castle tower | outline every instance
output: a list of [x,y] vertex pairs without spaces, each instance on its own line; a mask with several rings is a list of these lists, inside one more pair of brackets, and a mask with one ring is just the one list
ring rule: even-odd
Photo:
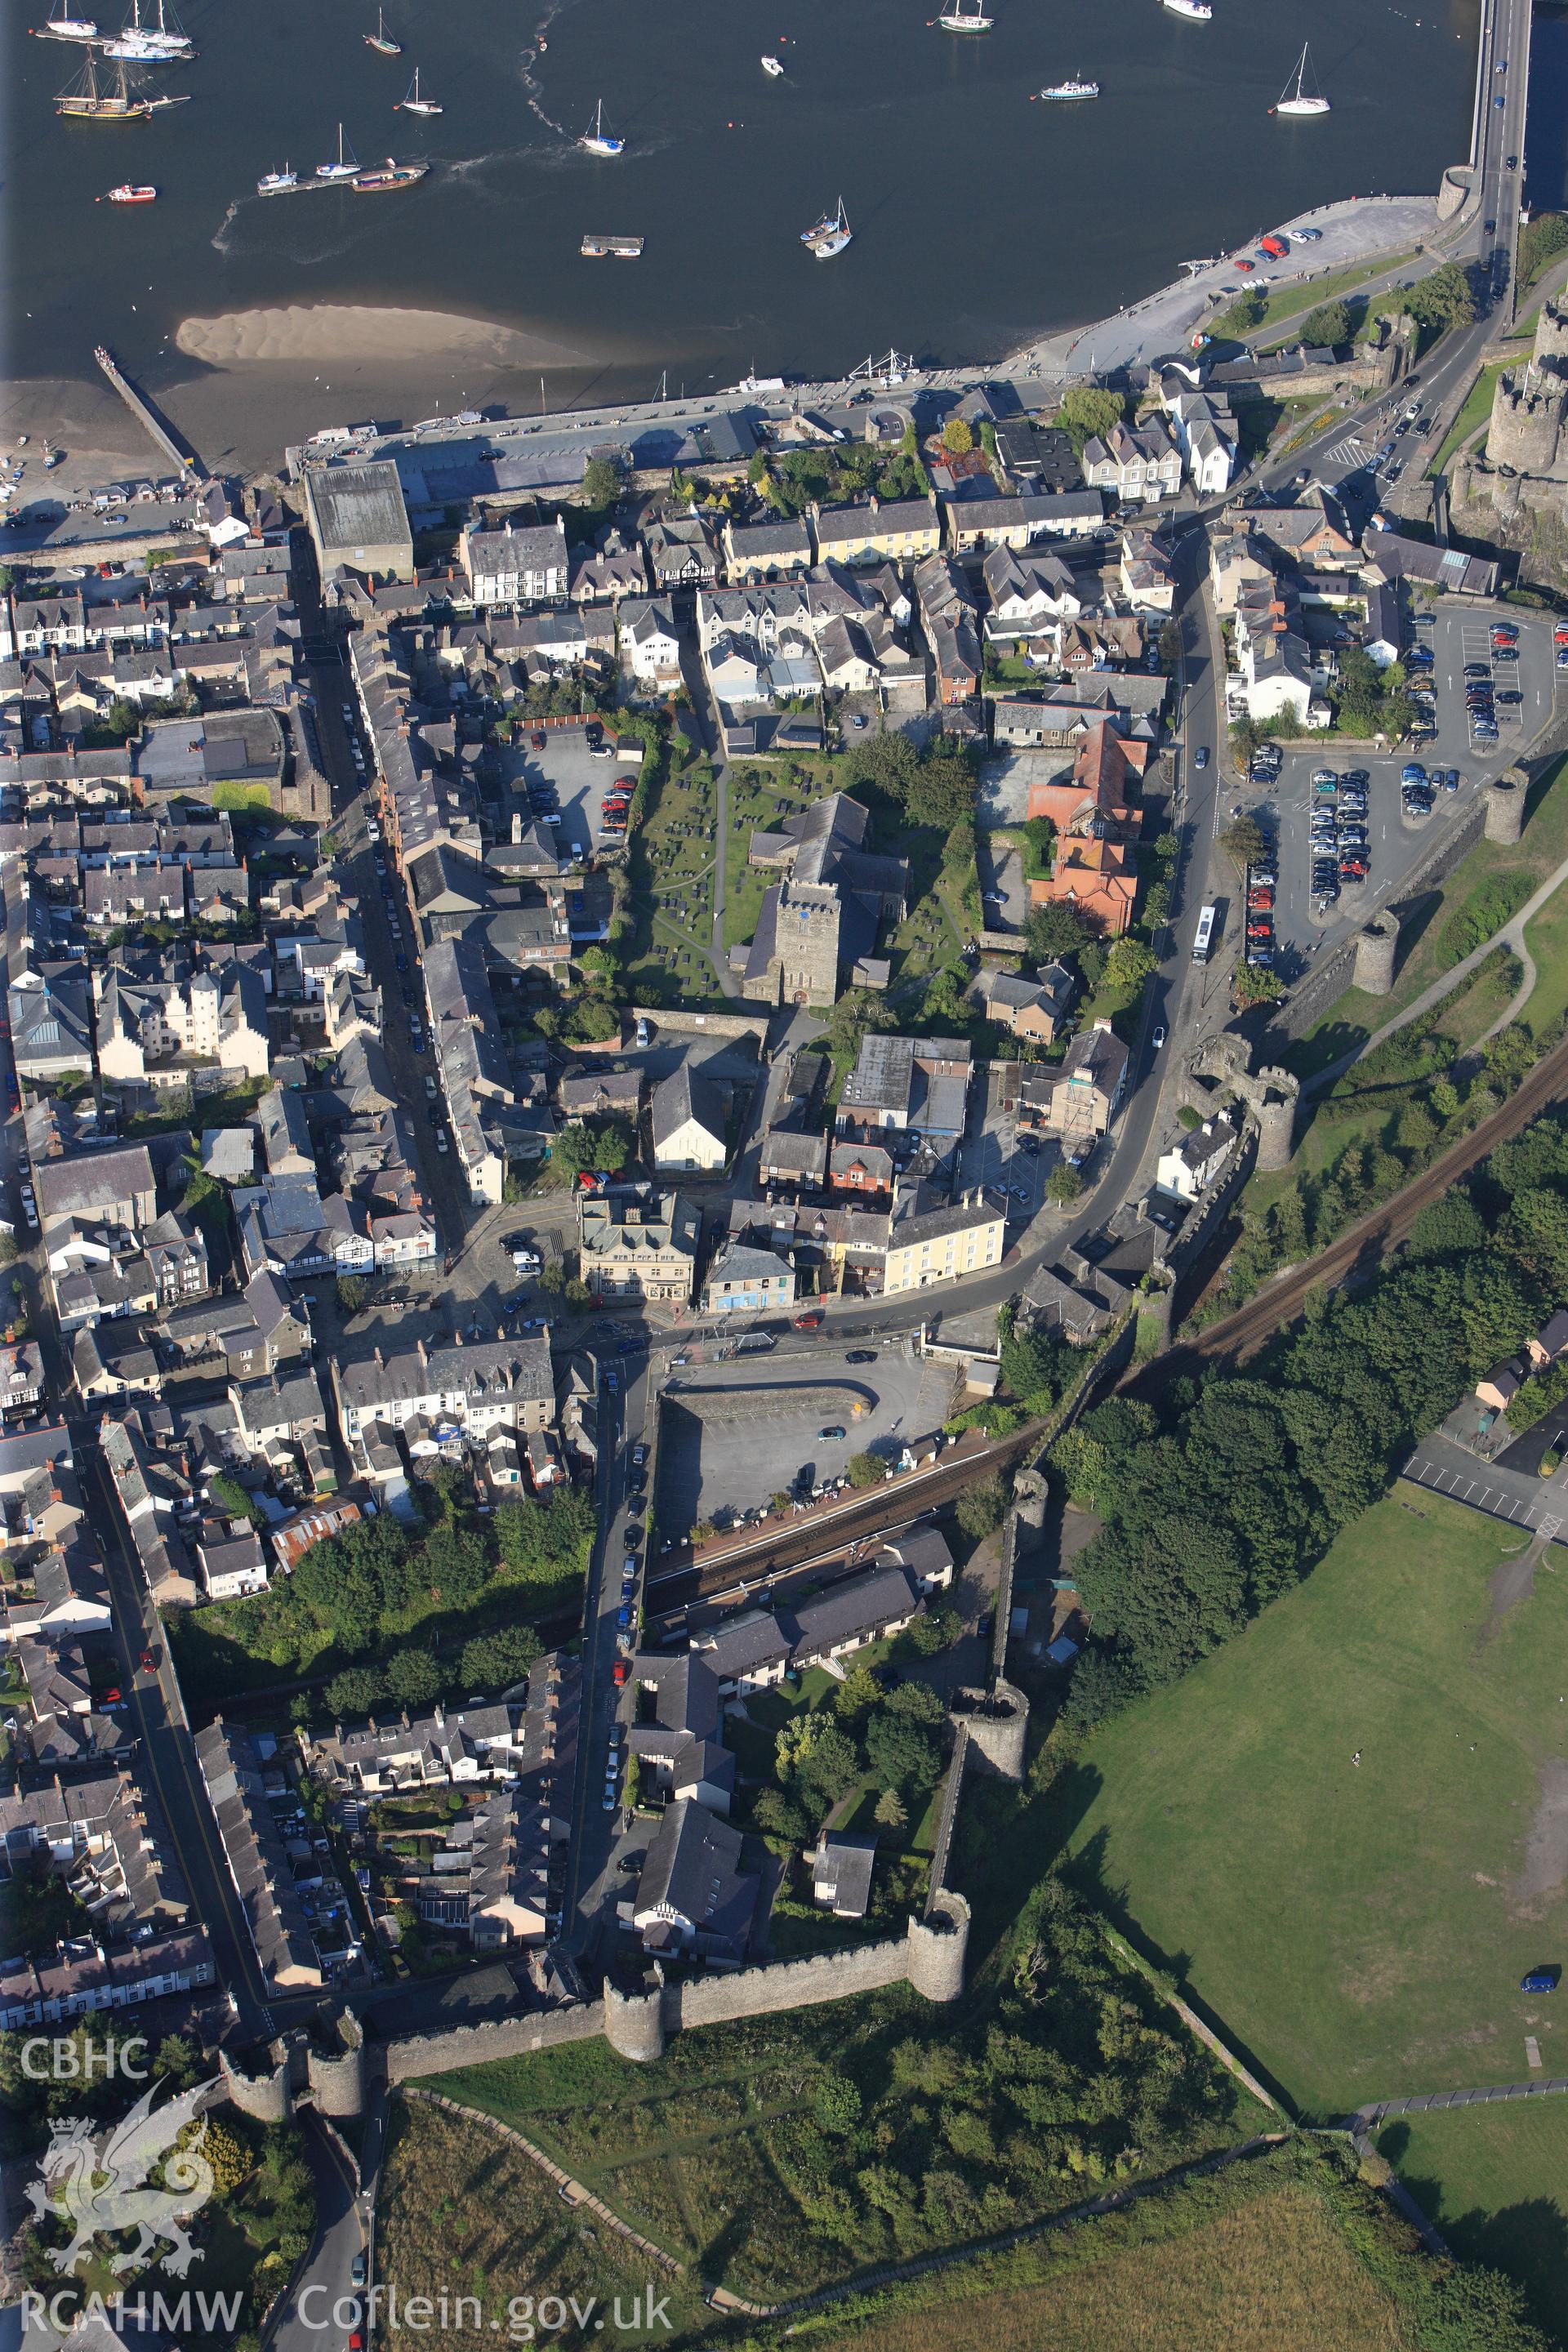
[[1400,928],[1397,917],[1385,910],[1373,916],[1357,937],[1352,985],[1366,993],[1381,997],[1389,993],[1393,989]]
[[604,2029],[605,2039],[620,2055],[639,2063],[650,2063],[663,2056],[666,2045],[662,1989],[650,1993],[624,1995],[607,1977],[604,1986]]
[[945,1887],[933,1895],[925,1918],[910,1916],[907,1925],[908,1981],[932,2002],[946,2003],[960,1998],[963,1990],[970,1911],[963,1896]]
[[1015,1784],[1022,1782],[1026,1759],[1029,1704],[1026,1694],[999,1675],[973,1711],[964,1716],[971,1746],[993,1775]]
[[1510,844],[1518,842],[1522,834],[1525,812],[1526,781],[1521,771],[1511,768],[1488,784],[1485,816],[1485,838],[1491,843]]
[[351,2121],[363,2114],[365,2100],[365,2063],[363,2031],[356,2016],[346,2011],[336,2021],[333,2034],[342,2048],[330,2055],[312,2044],[306,2049],[307,2081],[318,2109],[325,2116]]
[[1497,380],[1486,450],[1489,464],[1535,477],[1568,474],[1568,309],[1551,302],[1542,305],[1531,357],[1524,368],[1506,371]]
[[1257,1166],[1259,1172],[1279,1172],[1289,1165],[1293,1147],[1293,1133],[1300,1095],[1300,1082],[1292,1073],[1279,1067],[1266,1067],[1256,1074],[1261,1088],[1251,1103],[1259,1129]]

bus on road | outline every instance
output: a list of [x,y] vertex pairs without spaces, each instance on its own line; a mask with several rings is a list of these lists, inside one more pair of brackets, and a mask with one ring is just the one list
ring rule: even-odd
[[1193,948],[1193,961],[1196,964],[1205,964],[1210,956],[1216,917],[1216,906],[1211,903],[1204,906],[1200,913]]

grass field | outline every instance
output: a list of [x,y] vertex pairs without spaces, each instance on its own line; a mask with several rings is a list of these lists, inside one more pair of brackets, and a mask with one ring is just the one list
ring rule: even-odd
[[[1409,260],[1414,256],[1408,254],[1331,271],[1305,284],[1298,282],[1278,289],[1268,297],[1263,322],[1250,333],[1256,341],[1272,327],[1288,320],[1299,319]],[[1291,339],[1286,338],[1268,345],[1258,341],[1258,349],[1279,349]]]
[[[457,2329],[492,2332],[503,2342],[520,2340],[508,2327],[508,2308],[515,2298],[556,2296],[595,2300],[608,2314],[616,2297],[629,2320],[635,2297],[654,2274],[658,2293],[668,2294],[669,2320],[679,2332],[700,2322],[701,2304],[689,2284],[651,2273],[647,2258],[587,2217],[576,2219],[543,2170],[484,2127],[420,2103],[394,2099],[390,2110],[385,2165],[377,2206],[378,2277],[395,2282],[399,2305],[426,2295],[438,2313],[446,2297]],[[611,2342],[669,2341],[668,2328],[616,2326]],[[477,2298],[480,2316],[455,2317],[457,2298]],[[402,2344],[413,2340],[400,2330],[389,2339]]]
[[1324,2203],[1302,2189],[1284,2184],[1169,2237],[1084,2255],[1099,2232],[1085,2232],[1076,2263],[1037,2282],[921,2310],[904,2309],[837,2336],[828,2329],[812,2338],[863,2352],[1414,2352],[1419,2339],[1393,2297],[1364,2270]]
[[1427,468],[1429,477],[1441,473],[1451,459],[1490,417],[1495,382],[1508,362],[1500,362],[1481,369],[1452,425]]
[[1562,2336],[1568,2326],[1568,2098],[1553,2098],[1534,2105],[1513,2105],[1402,2117],[1389,2121],[1378,2137],[1378,2147],[1459,2258],[1504,2270],[1526,2291],[1538,2324]]
[[1337,2113],[1372,2097],[1522,2079],[1525,2033],[1537,2032],[1547,2072],[1568,2072],[1568,2022],[1516,1990],[1524,1970],[1568,1946],[1568,1842],[1543,1805],[1542,1775],[1568,1748],[1568,1576],[1553,1566],[1537,1574],[1533,1593],[1490,1623],[1489,1578],[1521,1541],[1518,1532],[1418,1489],[1402,1487],[1341,1537],[1309,1580],[1183,1681],[1112,1720],[1056,1785],[1056,1809],[1082,1876],[1094,1879],[1116,1917],[1187,1983],[1222,2027],[1305,2110]]

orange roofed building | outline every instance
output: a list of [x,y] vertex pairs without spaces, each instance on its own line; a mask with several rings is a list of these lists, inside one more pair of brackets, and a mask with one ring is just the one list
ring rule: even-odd
[[1152,747],[1147,742],[1121,736],[1112,717],[1091,723],[1080,740],[1070,777],[1029,785],[1027,816],[1049,818],[1058,836],[1051,876],[1029,881],[1032,904],[1073,903],[1107,937],[1127,931],[1132,920],[1137,887],[1136,847],[1142,815],[1132,796],[1141,784]]

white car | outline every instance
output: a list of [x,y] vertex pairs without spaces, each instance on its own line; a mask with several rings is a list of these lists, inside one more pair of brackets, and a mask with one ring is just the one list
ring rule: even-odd
[[1166,1042],[1167,1031],[1164,1024],[1159,1024],[1153,1031],[1151,1041],[1152,1050],[1157,1052],[1161,1050]]

